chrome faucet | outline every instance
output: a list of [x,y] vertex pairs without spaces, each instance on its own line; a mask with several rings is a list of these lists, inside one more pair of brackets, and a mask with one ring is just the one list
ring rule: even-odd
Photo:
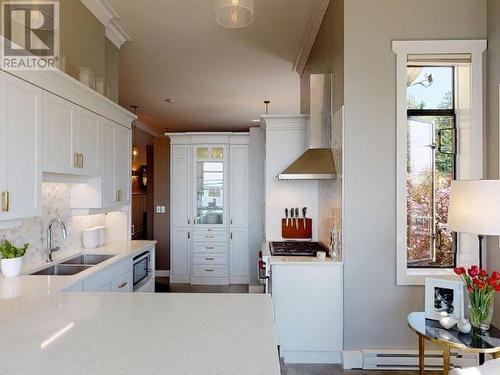
[[64,223],[61,219],[55,218],[49,222],[47,232],[47,241],[48,257],[47,262],[51,262],[53,261],[52,254],[54,251],[58,251],[60,247],[53,247],[52,230],[53,225],[56,223],[60,224],[62,231],[62,235],[63,239],[67,239],[67,231],[66,227]]

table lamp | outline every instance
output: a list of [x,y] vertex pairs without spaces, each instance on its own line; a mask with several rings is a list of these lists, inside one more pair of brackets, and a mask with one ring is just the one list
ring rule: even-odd
[[448,231],[455,232],[477,234],[479,242],[479,265],[482,269],[482,244],[484,235],[500,235],[500,180],[473,180],[469,181],[452,181],[450,195],[448,213]]

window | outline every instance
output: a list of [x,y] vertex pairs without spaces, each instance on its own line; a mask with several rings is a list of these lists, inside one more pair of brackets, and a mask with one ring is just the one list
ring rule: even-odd
[[447,216],[451,181],[455,178],[456,158],[455,67],[451,65],[435,66],[409,63],[407,70],[407,140],[408,144],[407,169],[407,267],[412,268],[453,268],[456,264],[456,235],[449,232],[447,228]]
[[397,117],[396,191],[397,195],[396,216],[396,231],[397,285],[424,285],[425,277],[435,275],[453,277],[452,269],[456,264],[467,265],[477,261],[477,246],[472,234],[450,233],[447,229],[447,212],[450,181],[454,179],[482,179],[482,70],[483,66],[482,55],[486,47],[486,40],[470,40],[466,41],[393,41],[393,50],[397,56]]

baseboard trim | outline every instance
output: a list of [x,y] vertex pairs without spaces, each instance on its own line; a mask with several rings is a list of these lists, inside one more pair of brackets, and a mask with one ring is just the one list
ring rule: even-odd
[[158,277],[169,277],[170,275],[170,270],[155,270],[155,276]]
[[[342,351],[343,363],[343,368],[347,370],[357,369],[370,370],[414,370],[418,369],[418,350],[401,350],[396,349],[392,350],[374,350]],[[478,363],[477,355],[472,353],[464,353],[457,350],[452,350],[451,357],[451,365],[458,368],[476,366]],[[425,350],[425,369],[428,370],[438,371],[442,369],[443,365],[443,356],[442,351],[436,350]]]
[[192,285],[229,285],[229,278],[225,277],[191,277],[189,283]]
[[191,279],[190,276],[172,276],[171,274],[169,282],[172,284],[178,284],[176,283],[185,284],[189,284]]
[[342,359],[343,368],[347,370],[356,369],[362,369],[363,367],[363,353],[360,351],[343,351],[342,354]]
[[231,276],[230,279],[230,284],[249,284],[249,277],[247,276]]
[[249,294],[263,294],[264,292],[264,286],[262,285],[249,285]]
[[290,351],[281,349],[280,354],[283,358],[285,364],[340,364],[342,355],[341,356],[341,351]]

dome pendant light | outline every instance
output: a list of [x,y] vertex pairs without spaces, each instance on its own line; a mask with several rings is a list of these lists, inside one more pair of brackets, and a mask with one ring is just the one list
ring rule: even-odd
[[254,0],[215,0],[215,20],[220,25],[227,28],[243,28],[250,25],[253,21],[254,11]]

